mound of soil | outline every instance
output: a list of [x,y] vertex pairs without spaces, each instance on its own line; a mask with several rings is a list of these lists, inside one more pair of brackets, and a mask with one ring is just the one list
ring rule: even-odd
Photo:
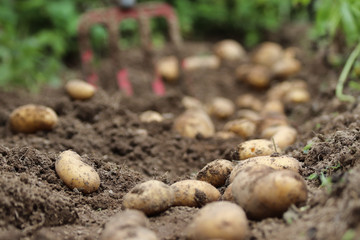
[[[21,91],[8,92],[0,90],[0,239],[99,239],[103,226],[111,216],[122,210],[122,197],[136,184],[153,178],[170,184],[183,179],[194,178],[195,174],[209,162],[219,158],[230,159],[231,151],[245,139],[238,137],[227,139],[197,137],[192,139],[182,137],[172,130],[174,118],[184,111],[180,101],[184,95],[191,95],[205,102],[217,96],[225,97],[235,100],[238,95],[251,92],[264,101],[266,90],[256,90],[235,80],[233,65],[225,64],[218,70],[202,70],[184,74],[185,90],[175,84],[167,84],[167,94],[161,98],[152,94],[150,84],[152,74],[139,64],[129,70],[135,89],[135,97],[126,97],[119,91],[99,90],[93,98],[87,101],[71,100],[62,89],[44,89],[37,96]],[[288,104],[285,109],[290,122],[299,132],[298,140],[284,151],[302,162],[301,174],[306,180],[309,191],[309,200],[303,208],[291,207],[282,218],[272,218],[250,223],[251,233],[250,239],[340,239],[345,235],[356,239],[360,238],[360,192],[358,185],[360,180],[359,153],[360,124],[359,120],[360,108],[357,102],[353,104],[339,102],[334,96],[336,73],[330,69],[326,69],[314,56],[304,55],[303,59],[304,67],[299,76],[309,84],[313,101],[305,104]],[[64,185],[55,172],[55,162],[60,151],[72,149],[81,155],[86,163],[94,167],[101,177],[100,190],[90,194],[83,194]],[[9,114],[17,107],[29,103],[42,104],[54,109],[60,118],[59,124],[53,131],[30,134],[17,134],[9,131],[8,120]],[[184,239],[183,231],[198,209],[187,207],[173,207],[165,212],[150,218],[151,227],[161,239]],[[145,123],[140,121],[139,114],[147,110],[155,110],[167,116],[164,122]],[[202,53],[209,45],[189,44],[187,51],[191,53]],[[226,121],[213,119],[217,130],[221,130]],[[102,76],[112,75],[104,68]],[[137,52],[133,62],[139,61]]]

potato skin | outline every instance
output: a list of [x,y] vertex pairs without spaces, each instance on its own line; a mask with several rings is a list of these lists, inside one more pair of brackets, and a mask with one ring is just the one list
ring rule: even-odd
[[215,45],[214,50],[215,54],[221,59],[231,61],[240,60],[244,60],[242,59],[246,58],[246,53],[243,47],[237,41],[229,39],[227,39],[219,42]]
[[240,119],[234,120],[227,122],[224,126],[224,130],[232,132],[246,139],[254,135],[256,131],[256,123],[253,122],[253,121],[243,118],[245,119]]
[[249,218],[258,220],[270,217],[279,217],[293,204],[298,205],[307,201],[307,190],[305,182],[299,174],[289,170],[275,170],[270,167],[263,165],[254,165],[243,169],[235,178],[232,187],[232,192],[235,202],[243,208]]
[[284,56],[284,52],[282,48],[279,44],[271,42],[263,42],[257,49],[253,55],[252,60],[255,63],[263,65],[269,67],[271,67]]
[[243,169],[250,166],[259,165],[265,165],[278,170],[283,170],[287,169],[298,173],[300,169],[300,164],[298,160],[289,156],[280,156],[276,157],[270,156],[259,156],[257,157],[249,158],[245,160],[241,161],[236,165],[235,166],[231,173],[229,177],[229,182],[232,183],[237,174]]
[[74,80],[70,80],[65,86],[66,93],[67,91],[68,95],[74,99],[81,100],[85,100],[90,98],[95,94],[96,90],[96,88],[92,85],[88,83],[81,80],[75,79]]
[[230,183],[225,190],[221,198],[222,201],[227,201],[234,202],[233,196],[232,193],[232,183]]
[[9,118],[10,124],[11,129],[15,132],[28,133],[32,133],[43,130],[50,130],[54,128],[58,122],[58,117],[56,113],[50,108],[40,105],[28,104],[17,108],[11,113]]
[[216,187],[220,187],[224,185],[227,179],[234,167],[232,162],[228,160],[222,159],[218,159],[209,163],[202,169],[198,172],[197,177],[196,175],[197,180],[204,181],[209,183]]
[[140,114],[140,121],[143,122],[162,122],[164,120],[163,116],[159,113],[158,112],[149,110],[150,111],[146,111]]
[[156,65],[157,70],[160,75],[166,80],[170,82],[173,82],[177,80],[179,76],[179,63],[178,59],[174,56],[166,56],[168,57],[161,58]]
[[208,106],[208,110],[209,114],[213,115],[221,119],[227,118],[234,114],[235,110],[235,105],[230,99],[219,97],[215,97]]
[[[233,160],[243,160],[254,157],[261,156],[271,155],[271,154],[275,153],[275,150],[273,142],[265,139],[256,139],[254,140],[249,140],[239,144],[234,152],[232,156]],[[278,152],[280,149],[278,146],[277,148]]]
[[248,223],[245,213],[242,208],[235,204],[230,202],[214,202],[208,204],[200,210],[195,216],[193,220],[186,229],[186,233],[187,239],[192,240],[207,240],[211,239],[234,240],[242,240],[246,238],[249,232]]
[[215,187],[208,183],[203,181],[195,180],[184,180],[175,183],[171,185],[175,195],[175,199],[173,205],[174,206],[182,206],[197,207],[201,207],[210,202],[216,201],[220,199],[221,194]]
[[143,212],[148,216],[157,214],[161,212],[165,211],[170,207],[171,207],[174,201],[174,194],[173,190],[169,186],[164,183],[160,181],[154,180],[150,180],[137,185],[126,194],[123,198],[123,208],[135,209],[139,210]]
[[100,184],[100,178],[98,174],[94,169],[94,168],[88,165],[82,161],[80,156],[76,152],[68,150],[61,153],[55,163],[55,168],[56,172],[62,181],[71,189],[76,188],[80,191],[84,193],[90,193],[95,191],[99,188]]

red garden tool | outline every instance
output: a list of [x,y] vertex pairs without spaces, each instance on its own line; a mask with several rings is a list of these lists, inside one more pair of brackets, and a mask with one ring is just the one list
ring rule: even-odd
[[152,90],[157,95],[165,95],[165,87],[161,78],[157,72],[155,67],[155,63],[151,40],[150,19],[156,17],[164,17],[168,24],[170,41],[175,55],[180,58],[179,54],[182,43],[182,39],[179,31],[178,20],[173,8],[169,5],[164,3],[142,3],[135,5],[136,0],[117,0],[119,7],[114,7],[94,10],[84,14],[81,18],[78,29],[79,33],[79,38],[82,66],[86,81],[92,84],[96,85],[99,77],[92,63],[94,58],[93,50],[91,49],[90,38],[90,28],[96,24],[101,24],[107,29],[109,36],[109,45],[111,57],[116,70],[116,75],[118,87],[128,96],[133,95],[133,89],[128,77],[128,71],[123,66],[120,59],[121,50],[118,45],[119,37],[118,29],[121,22],[125,19],[136,19],[139,25],[141,41],[141,46],[146,60],[153,67],[155,77],[152,83]]

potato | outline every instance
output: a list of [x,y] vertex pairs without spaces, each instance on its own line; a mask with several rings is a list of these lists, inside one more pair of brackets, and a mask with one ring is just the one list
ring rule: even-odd
[[226,131],[219,131],[215,133],[214,137],[221,139],[229,139],[237,137],[238,135],[232,132]]
[[284,97],[284,99],[286,102],[297,103],[305,103],[309,101],[310,99],[310,93],[305,89],[292,89],[292,90],[286,93]]
[[299,172],[300,168],[300,164],[298,160],[289,156],[280,156],[276,157],[270,156],[260,156],[258,157],[253,157],[239,162],[233,169],[229,177],[229,182],[232,183],[238,173],[243,169],[250,166],[257,165],[265,165],[278,170],[286,170],[284,169],[290,170],[295,172]]
[[272,71],[275,77],[287,78],[292,76],[298,73],[301,69],[301,62],[296,59],[292,57],[283,57],[283,58],[276,62],[272,67]]
[[126,194],[123,198],[123,208],[135,209],[139,210],[143,212],[147,215],[154,215],[167,210],[170,206],[171,207],[174,201],[174,194],[173,190],[169,186],[162,182],[155,180],[150,180],[137,185]]
[[228,177],[233,169],[233,164],[231,161],[223,159],[217,159],[207,164],[204,168],[199,171],[196,177],[197,180],[204,181],[209,183],[216,187],[220,187],[224,185]]
[[297,80],[290,81],[286,81],[278,84],[271,88],[267,93],[267,98],[270,100],[276,100],[283,101],[286,94],[292,90],[295,89],[302,89],[307,90],[307,83],[304,81],[300,79],[295,79]]
[[65,89],[68,94],[74,99],[81,100],[85,100],[90,98],[95,94],[96,90],[96,88],[92,85],[88,83],[81,80],[75,79],[76,80],[71,80],[65,85]]
[[76,152],[69,150],[61,152],[59,156],[55,163],[55,168],[56,172],[60,178],[68,187],[72,189],[76,188],[80,191],[84,193],[91,193],[95,191],[99,188],[100,184],[100,178],[98,174],[94,168],[83,162],[80,156]]
[[264,115],[267,114],[271,113],[272,114],[276,113],[279,114],[284,114],[284,105],[281,101],[277,100],[271,100],[267,102],[266,102],[263,108],[261,113]]
[[262,132],[266,129],[273,127],[286,126],[288,126],[288,121],[287,117],[283,114],[277,113],[267,113],[267,114],[263,116],[263,119],[260,125],[260,126],[259,130]]
[[159,75],[163,77],[165,81],[173,82],[177,80],[179,76],[179,63],[178,59],[174,56],[168,56],[160,59],[159,60],[156,64],[156,68]]
[[200,100],[197,99],[193,97],[188,96],[184,96],[182,99],[182,105],[187,109],[199,109],[204,110],[204,107]]
[[274,142],[282,149],[284,149],[289,146],[293,144],[296,140],[297,134],[297,130],[289,126],[276,126],[274,127],[270,127],[266,129],[262,132],[262,136],[265,138],[269,138],[267,139],[273,138]]
[[221,119],[227,118],[234,114],[235,110],[235,105],[230,99],[219,97],[217,97],[213,99],[208,106],[208,110],[209,114],[213,115]]
[[271,42],[263,42],[258,48],[253,55],[252,60],[254,63],[263,65],[269,67],[271,67],[278,61],[282,58],[284,53],[282,48],[279,44]]
[[153,240],[157,239],[155,233],[146,228],[150,225],[150,224],[143,212],[136,210],[126,210],[113,216],[105,225],[105,227],[101,235],[101,240],[113,240],[124,239],[143,240],[141,239],[148,240]]
[[275,146],[277,148],[275,149],[273,142],[265,139],[255,139],[253,140],[249,140],[239,144],[236,148],[236,149],[233,153],[233,160],[243,160],[254,157],[261,156],[265,156],[270,155],[276,152],[275,150],[279,150],[281,149],[277,146]]
[[254,165],[245,168],[237,174],[233,182],[232,188],[232,192],[235,202],[243,208],[249,218],[258,220],[270,217],[279,217],[293,204],[298,205],[306,202],[307,198],[307,190],[305,182],[299,174],[289,170],[274,170],[273,168],[263,165]]
[[230,61],[239,60],[244,60],[245,57],[246,59],[246,53],[243,47],[236,41],[228,39],[229,40],[223,40],[219,42],[215,45],[214,50],[215,54],[221,59]]
[[203,208],[199,210],[192,221],[185,230],[187,239],[196,240],[207,240],[211,239],[232,240],[242,240],[247,238],[249,232],[248,221],[245,214],[244,210],[237,205],[233,203],[227,202],[214,202],[207,205]]
[[199,109],[189,109],[175,119],[173,129],[185,137],[194,138],[199,134],[203,136],[204,137],[209,137],[213,136],[215,132],[215,128],[210,118],[207,114],[207,113]]
[[215,187],[208,183],[203,181],[195,180],[184,180],[175,183],[171,185],[171,187],[175,194],[175,198],[173,206],[201,207],[210,202],[216,201],[220,199],[221,194]]
[[245,94],[240,96],[236,99],[236,105],[240,108],[247,108],[255,111],[258,112],[262,109],[263,105],[261,101],[253,95],[249,94]]
[[140,114],[140,121],[143,122],[162,122],[164,119],[164,117],[159,113],[158,112],[149,110],[150,111],[146,111]]
[[236,75],[238,79],[247,83],[252,86],[257,88],[261,88],[268,87],[270,83],[271,76],[271,72],[268,68],[261,65],[254,65],[244,64],[239,66],[236,70]]
[[11,113],[9,118],[10,124],[11,129],[15,132],[28,133],[32,133],[43,130],[50,130],[54,128],[58,122],[58,117],[56,113],[50,108],[40,105],[28,104],[17,108]]
[[232,183],[230,183],[225,190],[222,196],[221,200],[223,201],[227,201],[234,202],[234,201],[232,193]]
[[191,71],[199,69],[215,69],[219,68],[220,64],[220,61],[218,57],[214,55],[209,55],[207,56],[193,56],[185,58],[183,62],[183,66],[184,70],[189,71]]
[[243,109],[236,112],[236,116],[240,119],[246,119],[255,123],[256,124],[260,123],[262,119],[259,113],[256,112],[251,110],[245,109]]
[[225,124],[224,129],[226,131],[234,132],[236,134],[246,139],[254,135],[256,131],[256,123],[246,119],[237,119],[239,120],[234,120],[230,121]]

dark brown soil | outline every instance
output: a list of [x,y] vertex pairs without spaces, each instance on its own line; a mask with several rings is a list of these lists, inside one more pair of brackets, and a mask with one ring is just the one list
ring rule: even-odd
[[[207,70],[188,73],[183,76],[188,88],[182,89],[175,84],[167,85],[167,94],[163,98],[152,95],[150,84],[152,74],[144,70],[139,59],[139,54],[134,52],[134,67],[130,68],[131,79],[136,88],[134,97],[126,97],[118,91],[100,89],[93,98],[87,101],[71,100],[62,89],[46,89],[35,95],[20,91],[8,92],[0,91],[0,239],[99,239],[103,226],[113,215],[121,210],[123,196],[138,183],[152,178],[170,184],[182,179],[194,178],[195,174],[209,162],[221,158],[230,159],[231,151],[245,139],[238,137],[226,140],[215,138],[204,139],[200,136],[195,139],[184,138],[172,130],[173,119],[182,112],[181,99],[186,94],[194,96],[205,102],[216,96],[221,96],[233,99],[246,92],[251,92],[264,101],[266,90],[256,90],[237,82],[234,76],[234,66],[227,64],[216,70]],[[308,185],[310,199],[303,208],[291,207],[282,217],[250,222],[251,232],[249,239],[360,239],[360,167],[359,163],[360,151],[360,105],[340,102],[334,95],[337,73],[323,66],[316,56],[304,52],[301,57],[305,65],[299,76],[308,82],[312,96],[312,101],[304,104],[286,106],[286,112],[292,125],[300,132],[296,143],[286,149],[286,153],[300,160],[302,164],[301,173]],[[96,169],[101,179],[101,186],[95,193],[85,194],[71,190],[56,176],[54,164],[58,153],[71,148],[81,155],[85,161]],[[10,112],[17,107],[29,103],[36,103],[54,108],[61,122],[53,131],[30,134],[15,134],[9,130],[8,119]],[[173,207],[165,212],[150,218],[151,227],[161,239],[184,239],[183,231],[198,209],[187,207]],[[160,123],[144,123],[139,120],[139,114],[146,110],[155,110],[167,115],[167,119]],[[205,52],[210,49],[208,44],[189,44],[185,54]],[[319,177],[309,181],[307,177],[313,173],[331,178],[331,182],[322,187]],[[214,120],[219,131],[226,121]],[[303,150],[308,143],[313,143],[308,151]],[[110,75],[105,68],[103,76]]]

